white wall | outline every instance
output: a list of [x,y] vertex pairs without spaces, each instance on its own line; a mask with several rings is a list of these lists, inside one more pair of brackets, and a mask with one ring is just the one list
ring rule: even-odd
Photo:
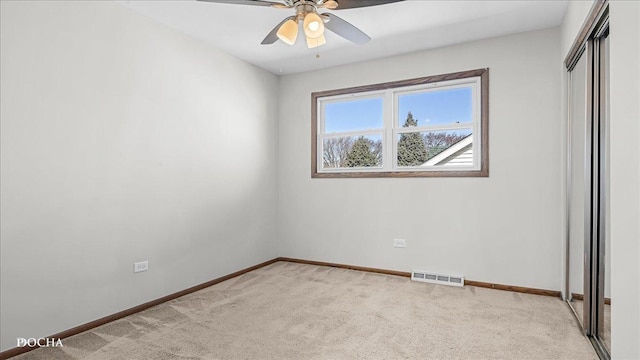
[[[612,355],[614,359],[640,359],[640,354],[640,250],[640,148],[638,137],[640,133],[640,106],[638,101],[640,94],[640,1],[610,1],[610,8],[610,60],[611,64],[610,73],[610,214],[611,258],[612,337]],[[592,1],[572,1],[567,10],[561,29],[562,49],[560,60],[564,59],[592,5]],[[564,77],[563,92],[566,88],[566,77]]]
[[610,96],[611,175],[611,255],[612,287],[612,354],[615,359],[640,359],[640,269],[640,143],[639,139],[640,129],[640,1],[611,1],[610,6],[611,40],[610,50],[611,72]]
[[593,4],[593,1],[585,0],[587,1],[570,1],[562,21],[560,38],[561,40],[561,52],[560,54],[563,62],[567,55],[586,19]]
[[[555,28],[492,39],[372,61],[282,77],[280,83],[279,163],[280,255],[291,257],[405,271],[416,269],[461,274],[472,280],[558,290],[561,286],[561,250],[558,244],[561,238],[560,173],[560,90],[557,59],[560,48],[559,29]],[[310,179],[310,92],[475,69],[490,67],[490,178]],[[393,249],[392,238],[406,238],[408,245],[406,249]]]
[[[110,2],[1,2],[1,290],[1,351],[16,346],[16,337],[46,336],[276,257],[277,253],[277,140],[277,77]],[[150,272],[132,274],[133,261],[150,260]]]

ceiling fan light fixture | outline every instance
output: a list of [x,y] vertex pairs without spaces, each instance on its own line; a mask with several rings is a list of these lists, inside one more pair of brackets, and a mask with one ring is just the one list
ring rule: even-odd
[[298,23],[290,18],[280,27],[277,33],[277,37],[282,41],[289,45],[293,45],[297,39],[298,31]]
[[324,32],[324,23],[320,17],[316,12],[310,12],[305,15],[303,25],[304,30],[307,37],[314,39],[323,36]]
[[280,40],[289,45],[294,45],[300,32],[301,23],[308,47],[312,48],[326,44],[326,40],[324,36],[325,28],[337,35],[356,44],[364,44],[371,40],[369,36],[352,24],[329,12],[317,13],[323,10],[350,9],[366,7],[399,2],[405,0],[199,0],[197,1],[226,4],[248,5],[293,10],[294,14],[283,19],[275,26],[271,30],[259,44],[270,45]]
[[323,34],[316,38],[314,38],[306,37],[307,45],[309,49],[315,48],[323,45],[326,44],[326,39],[324,35]]
[[338,7],[338,3],[336,1],[332,0],[328,0],[323,3],[323,4],[325,8],[332,10],[337,8]]

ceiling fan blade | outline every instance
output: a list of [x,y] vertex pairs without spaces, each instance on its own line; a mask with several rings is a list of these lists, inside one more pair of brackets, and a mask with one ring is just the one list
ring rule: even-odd
[[348,9],[380,5],[397,2],[405,0],[336,0],[338,4],[337,8],[334,9],[336,10]]
[[290,16],[281,21],[275,28],[273,28],[271,32],[265,37],[261,43],[263,45],[267,45],[272,44],[279,40],[278,36],[277,38],[277,33],[280,28],[286,21],[291,20],[289,19],[293,20],[297,17],[293,16]]
[[363,44],[369,41],[370,37],[359,29],[353,25],[339,17],[335,15],[328,13],[322,14],[330,19],[325,23],[325,27],[331,31],[344,38],[357,44]]
[[239,5],[246,5],[261,6],[274,7],[279,8],[286,7],[286,5],[282,3],[269,1],[259,0],[199,0],[197,1],[216,3],[234,4]]

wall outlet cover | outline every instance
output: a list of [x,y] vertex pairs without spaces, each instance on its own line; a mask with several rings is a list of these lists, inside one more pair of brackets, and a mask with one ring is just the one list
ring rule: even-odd
[[394,247],[397,248],[405,248],[406,246],[406,240],[404,239],[394,239]]
[[134,273],[140,272],[147,271],[149,270],[149,266],[148,261],[141,261],[143,262],[138,262],[134,263]]

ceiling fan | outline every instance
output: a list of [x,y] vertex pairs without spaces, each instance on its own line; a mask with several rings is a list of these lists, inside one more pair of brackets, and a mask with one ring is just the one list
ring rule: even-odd
[[279,39],[288,45],[293,45],[297,39],[300,22],[302,24],[308,48],[314,48],[325,44],[326,40],[324,34],[325,28],[344,38],[357,44],[363,44],[369,41],[370,37],[352,24],[331,13],[319,13],[318,9],[337,10],[359,8],[403,1],[404,0],[284,0],[280,2],[261,0],[197,0],[206,2],[271,7],[281,9],[295,9],[295,15],[287,17],[274,28],[264,39],[261,44],[266,45],[275,43]]

